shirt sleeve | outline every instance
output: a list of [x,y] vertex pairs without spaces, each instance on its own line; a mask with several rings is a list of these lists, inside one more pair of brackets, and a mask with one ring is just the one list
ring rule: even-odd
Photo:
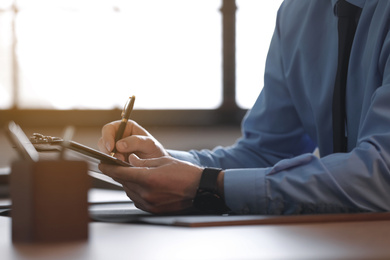
[[[226,204],[235,212],[241,214],[293,214],[386,211],[390,210],[390,66],[389,60],[390,46],[390,36],[387,35],[382,48],[376,76],[382,78],[381,84],[371,96],[369,108],[361,117],[356,146],[347,153],[330,154],[322,157],[314,156],[313,151],[317,145],[315,141],[307,135],[301,120],[306,111],[297,111],[286,85],[285,74],[280,47],[280,29],[277,25],[268,53],[263,90],[254,106],[245,117],[242,127],[242,138],[230,147],[218,147],[212,151],[208,150],[170,153],[175,157],[201,165],[225,168],[224,188]],[[301,101],[305,102],[304,96]]]

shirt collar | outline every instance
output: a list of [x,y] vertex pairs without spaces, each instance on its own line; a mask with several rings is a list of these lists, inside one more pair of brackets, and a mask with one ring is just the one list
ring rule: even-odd
[[[365,4],[366,0],[345,0],[348,2],[361,8],[363,8],[364,4]],[[338,0],[332,0],[332,6],[334,7]]]

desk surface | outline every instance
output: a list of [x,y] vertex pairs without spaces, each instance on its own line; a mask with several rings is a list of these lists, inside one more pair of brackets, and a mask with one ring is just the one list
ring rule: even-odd
[[50,259],[89,259],[93,260],[120,259],[170,259],[195,259],[199,260],[208,259],[346,259],[390,259],[390,221],[374,221],[339,223],[313,224],[265,225],[218,227],[194,228],[130,224],[90,223],[89,241],[55,245],[12,245],[10,231],[11,219],[6,217],[0,217],[0,252],[2,260],[17,259],[37,259],[41,260]]

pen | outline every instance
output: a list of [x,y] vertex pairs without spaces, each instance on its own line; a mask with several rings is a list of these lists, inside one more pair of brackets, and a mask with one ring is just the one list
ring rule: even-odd
[[[128,121],[130,117],[131,112],[132,112],[135,100],[135,95],[131,96],[125,105],[121,115],[122,119],[119,127],[115,137],[115,144],[122,138]],[[115,145],[113,151],[111,152],[111,156],[114,156],[116,152],[116,145]]]
[[65,151],[66,148],[69,148],[69,145],[71,141],[74,134],[74,127],[70,126],[69,126],[65,128],[63,140],[62,145],[59,156],[59,159],[64,159]]

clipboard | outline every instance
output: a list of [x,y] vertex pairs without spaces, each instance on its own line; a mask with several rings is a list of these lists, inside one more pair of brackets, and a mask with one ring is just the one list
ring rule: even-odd
[[[66,154],[67,159],[84,160],[89,163],[89,174],[94,178],[113,185],[112,188],[117,189],[122,186],[122,185],[106,175],[102,174],[98,168],[98,162],[107,163],[126,167],[130,167],[130,164],[117,158],[76,142],[72,141],[64,142],[62,138],[46,136],[39,134],[34,134],[32,137],[28,138],[19,125],[12,121],[10,121],[5,128],[6,136],[10,142],[17,151],[21,159],[32,161],[37,161],[43,159],[53,159],[58,158],[58,155],[65,150],[73,151]],[[8,178],[10,170],[5,174],[0,174],[0,181],[8,185]]]
[[33,161],[38,161],[39,159],[39,155],[33,145],[23,131],[20,126],[15,123],[16,122],[10,121],[6,127],[6,135],[12,145],[14,145],[19,155],[22,159]]
[[34,145],[35,149],[39,152],[61,151],[64,148],[69,149],[85,156],[90,159],[94,159],[99,161],[103,163],[111,164],[128,167],[132,165],[115,157],[102,152],[87,146],[74,141],[68,141],[65,146],[63,138],[58,137],[46,136],[38,133],[34,133],[32,137],[29,138],[30,142]]
[[175,226],[194,228],[206,227],[229,226],[256,225],[276,225],[299,224],[346,222],[379,221],[386,221],[390,220],[390,212],[375,212],[353,213],[340,213],[297,215],[165,215],[153,215],[138,209],[129,208],[126,204],[120,209],[100,209],[96,206],[95,210],[90,210],[90,215],[93,220],[97,222],[128,223],[138,223],[154,225]]

